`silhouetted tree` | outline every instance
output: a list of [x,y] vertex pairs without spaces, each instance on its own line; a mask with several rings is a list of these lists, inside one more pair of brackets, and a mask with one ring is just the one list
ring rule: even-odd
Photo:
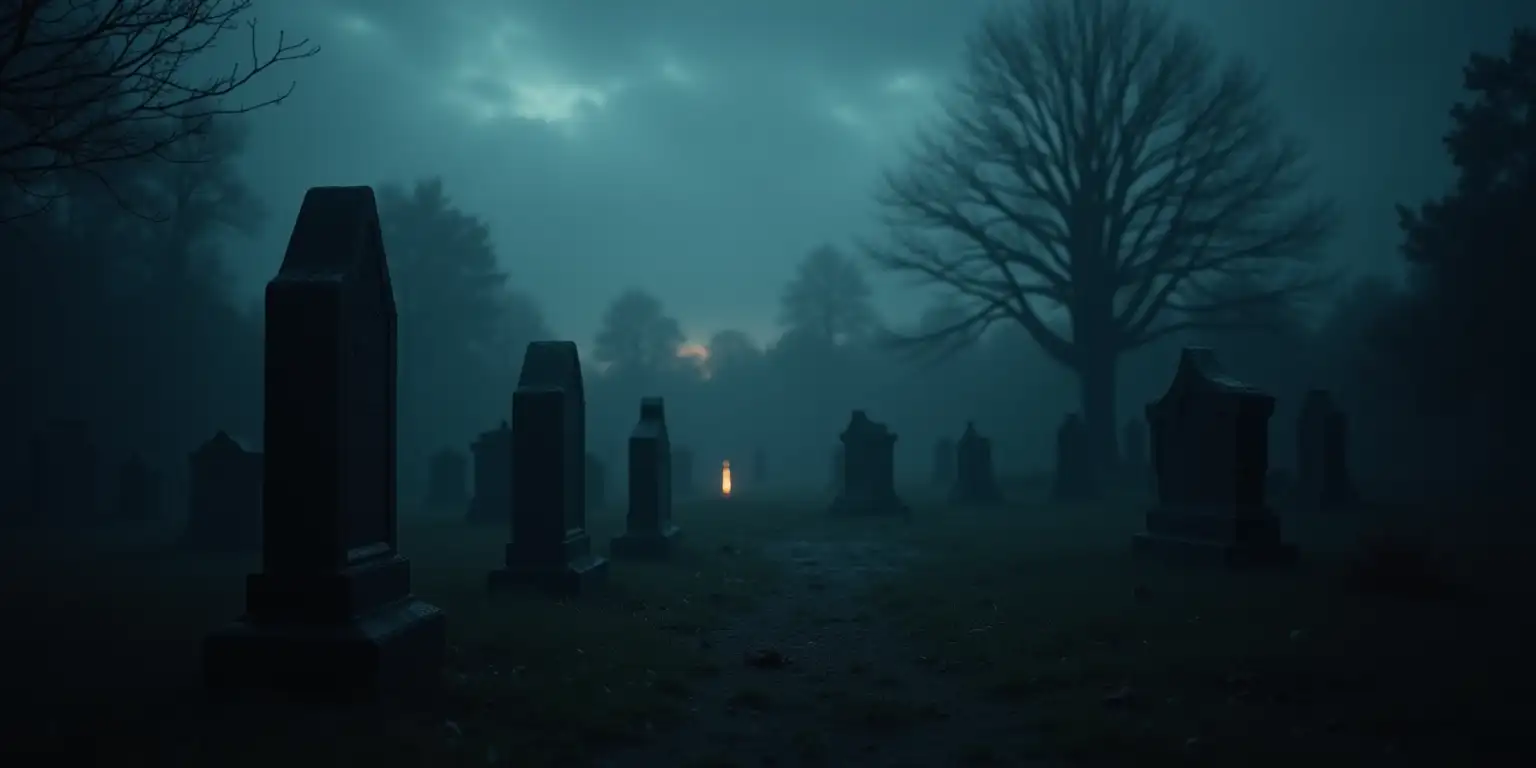
[[606,366],[609,376],[648,380],[658,375],[675,372],[680,366],[678,352],[685,339],[678,321],[667,314],[660,300],[653,295],[638,289],[630,289],[617,296],[604,313],[594,347],[594,359]]
[[780,298],[779,324],[786,332],[817,339],[829,346],[860,340],[876,327],[876,317],[869,304],[870,289],[858,265],[833,246],[823,245],[810,252],[797,266],[795,275],[785,287]]
[[[1294,201],[1302,186],[1301,151],[1277,132],[1277,117],[1263,107],[1261,80],[1241,63],[1222,64],[1208,42],[1159,7],[1139,0],[1037,1],[992,12],[969,43],[966,68],[938,128],[921,134],[905,168],[888,175],[879,198],[891,239],[866,248],[877,265],[944,287],[965,299],[966,317],[931,334],[900,339],[908,347],[927,348],[1002,320],[1021,326],[1052,358],[1075,372],[1093,457],[1103,465],[1116,454],[1116,365],[1121,354],[1173,333],[1234,324],[1217,314],[1233,306],[1284,302],[1317,284],[1304,263],[1326,236],[1331,218],[1327,205]],[[1263,289],[1244,295],[1214,296],[1213,279],[1234,274],[1263,278]],[[1071,322],[1054,322],[1044,312],[1060,306]]]
[[707,342],[708,356],[707,366],[711,376],[717,382],[730,381],[745,375],[750,375],[762,361],[763,353],[750,336],[739,330],[727,329],[715,333]]
[[[227,101],[263,72],[280,63],[314,55],[319,50],[304,40],[288,44],[280,32],[273,50],[264,54],[257,48],[255,21],[248,19],[252,0],[13,0],[0,6],[0,174],[34,204],[10,215],[28,212],[64,193],[51,183],[58,172],[66,170],[97,174],[115,163],[156,157],[198,133],[204,117],[241,113],[278,103],[291,92],[292,85],[274,95],[238,105]],[[208,55],[243,25],[251,32],[249,57],[201,78],[194,75]]]

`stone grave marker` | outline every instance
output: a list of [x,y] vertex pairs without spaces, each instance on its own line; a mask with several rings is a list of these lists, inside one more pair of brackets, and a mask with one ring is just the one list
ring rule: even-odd
[[897,496],[894,489],[894,447],[898,437],[884,425],[869,419],[863,410],[854,410],[848,425],[841,435],[843,464],[841,488],[831,507],[832,514],[854,516],[910,516],[910,510]]
[[1093,496],[1093,482],[1087,452],[1086,430],[1079,415],[1073,412],[1065,418],[1057,431],[1056,446],[1056,460],[1051,499],[1063,502],[1074,502],[1088,499]]
[[513,431],[511,542],[506,546],[504,567],[491,573],[488,582],[492,589],[521,584],[557,594],[576,595],[601,582],[607,574],[608,560],[593,554],[586,526],[585,403],[583,383],[576,345],[568,341],[541,341],[528,344],[513,401],[511,426]]
[[607,477],[606,466],[597,456],[588,452],[585,457],[585,482],[586,486],[585,499],[588,511],[603,509],[607,504]]
[[464,509],[469,502],[468,481],[468,461],[462,453],[449,448],[445,448],[430,456],[428,464],[428,490],[425,505],[431,511],[453,510],[456,512]]
[[639,420],[629,439],[628,504],[625,533],[611,542],[611,553],[616,557],[663,557],[670,553],[680,529],[672,522],[670,451],[663,398],[647,397],[642,400]]
[[990,439],[981,436],[976,430],[973,422],[968,422],[956,448],[956,475],[950,498],[955,503],[965,505],[991,505],[1001,503],[1002,497],[996,478]]
[[1167,394],[1145,408],[1151,435],[1151,457],[1157,480],[1157,504],[1146,516],[1146,531],[1134,537],[1135,550],[1232,565],[1281,564],[1295,561],[1296,548],[1281,541],[1279,520],[1266,505],[1265,484],[1268,467],[1268,423],[1274,409],[1274,398],[1223,373],[1212,351],[1204,348],[1185,348]]
[[117,520],[128,522],[142,522],[158,519],[161,512],[161,480],[158,473],[151,469],[138,454],[133,454],[121,465],[118,475],[116,506]]
[[1296,471],[1291,493],[1293,500],[1300,505],[1314,509],[1329,510],[1353,506],[1358,500],[1348,465],[1347,450],[1347,418],[1326,389],[1313,389],[1305,394],[1296,429]]
[[261,548],[264,458],[262,453],[248,450],[224,431],[220,431],[188,455],[188,472],[189,484],[187,517],[183,543],[192,549],[212,551],[249,551]]
[[98,450],[91,438],[88,426],[83,420],[58,420],[33,436],[30,445],[29,489],[30,517],[33,522],[51,526],[79,527],[100,524],[109,512],[103,508],[98,486],[100,471]]
[[446,618],[441,610],[412,596],[410,563],[398,552],[396,468],[397,359],[395,302],[371,187],[319,187],[307,191],[277,276],[267,284],[265,300],[263,545],[261,571],[247,578],[245,614],[230,626],[211,634],[204,643],[204,669],[209,685],[216,688],[273,688],[296,695],[343,699],[432,685],[438,680],[446,652]]
[[469,505],[467,519],[474,523],[492,522],[505,525],[509,523],[512,508],[513,458],[513,435],[511,425],[503,420],[499,427],[479,435],[472,445],[474,493]]
[[931,481],[937,488],[952,488],[957,478],[957,445],[952,439],[942,438],[935,441],[933,451],[931,473]]
[[695,484],[694,452],[688,447],[676,446],[671,449],[671,462],[673,475],[672,482],[673,493],[675,498],[695,498],[698,494],[698,488]]

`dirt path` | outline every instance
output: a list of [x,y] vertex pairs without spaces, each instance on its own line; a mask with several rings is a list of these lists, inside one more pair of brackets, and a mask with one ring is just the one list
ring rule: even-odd
[[860,604],[871,579],[908,565],[916,554],[869,542],[793,541],[766,545],[766,555],[783,561],[789,571],[783,587],[756,611],[705,640],[720,675],[700,684],[691,702],[692,721],[672,737],[640,749],[613,755],[599,763],[605,768],[661,768],[839,766],[1035,766],[1033,739],[1003,703],[990,701],[948,675],[942,662],[926,658],[903,633]]

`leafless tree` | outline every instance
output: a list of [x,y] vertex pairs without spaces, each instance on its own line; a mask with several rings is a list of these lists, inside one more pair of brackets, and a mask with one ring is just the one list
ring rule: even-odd
[[[279,103],[292,92],[293,84],[270,96],[236,104],[230,99],[261,73],[281,63],[314,55],[319,49],[305,40],[290,44],[280,31],[272,50],[262,53],[255,20],[250,17],[252,0],[11,0],[0,4],[0,173],[35,210],[61,193],[51,181],[64,170],[88,174],[111,186],[103,170],[120,163],[158,157],[173,162],[198,162],[184,152],[172,157],[169,150],[201,132],[212,118],[243,113]],[[243,28],[249,33],[248,58],[222,64],[212,59],[215,50]],[[200,70],[214,74],[194,76]]]
[[[1243,323],[1235,307],[1287,303],[1320,283],[1313,258],[1332,227],[1331,205],[1304,199],[1303,151],[1277,130],[1277,120],[1263,105],[1263,81],[1240,62],[1223,62],[1204,36],[1149,0],[1036,0],[995,10],[969,42],[964,70],[937,124],[920,133],[904,166],[886,175],[878,200],[889,236],[864,247],[877,265],[960,296],[968,311],[939,330],[896,338],[908,350],[946,350],[967,342],[997,321],[1018,323],[1053,358],[1078,373],[1084,418],[1096,461],[1107,466],[1116,454],[1116,366],[1120,354],[1171,334]],[[1234,295],[1232,284],[1257,286]]]

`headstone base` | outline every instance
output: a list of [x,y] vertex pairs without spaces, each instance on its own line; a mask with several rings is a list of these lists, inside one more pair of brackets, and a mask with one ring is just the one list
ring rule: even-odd
[[1297,552],[1295,546],[1281,542],[1279,519],[1267,508],[1237,509],[1228,506],[1158,507],[1146,514],[1146,532],[1136,535],[1132,544],[1136,551],[1163,554],[1183,561],[1221,564],[1236,567],[1259,565],[1287,565],[1296,562]]
[[446,616],[438,607],[412,597],[375,609],[368,614],[340,624],[259,624],[243,619],[206,637],[203,646],[203,665],[206,684],[214,690],[275,690],[308,698],[345,699],[366,698],[393,691],[427,689],[439,680],[447,647]]
[[564,543],[564,558],[554,565],[541,558],[523,556],[516,542],[506,545],[505,567],[491,572],[488,577],[488,588],[493,591],[516,587],[532,587],[537,590],[560,596],[576,596],[589,591],[606,581],[609,563],[606,558],[590,554],[590,538],[586,533],[567,538]]
[[638,559],[656,559],[663,558],[670,554],[680,533],[680,528],[675,525],[668,525],[660,531],[640,533],[628,532],[610,541],[610,555],[615,558]]
[[1218,565],[1236,568],[1258,566],[1286,566],[1294,564],[1298,558],[1298,551],[1294,544],[1282,543],[1246,543],[1205,540],[1160,534],[1140,533],[1133,536],[1133,551],[1138,554],[1156,556],[1186,563]]

